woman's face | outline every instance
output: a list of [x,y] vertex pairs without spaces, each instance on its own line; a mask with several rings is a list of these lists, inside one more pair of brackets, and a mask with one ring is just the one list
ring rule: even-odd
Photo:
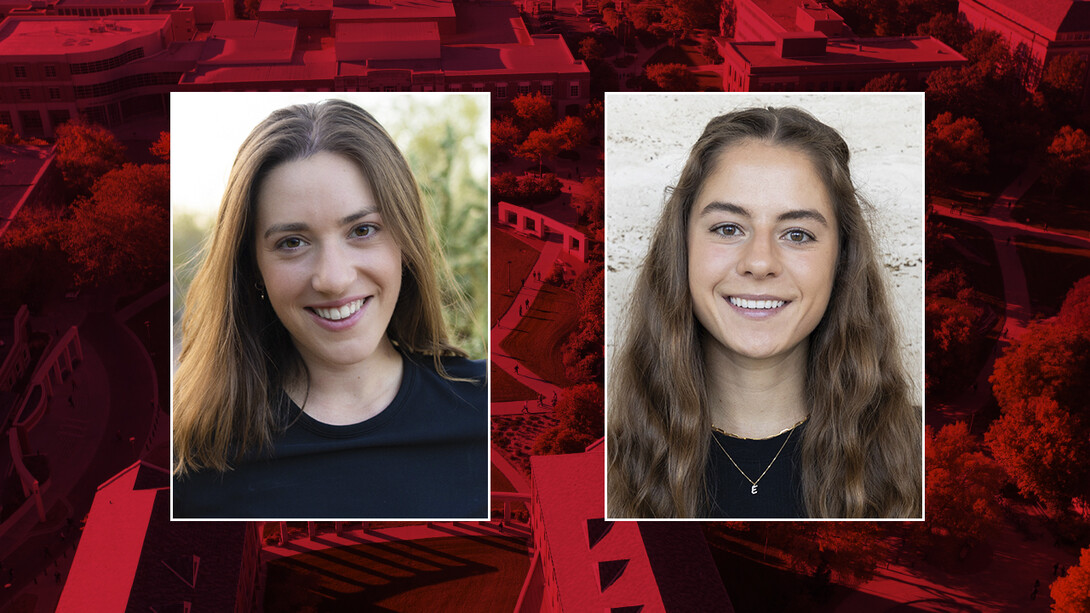
[[838,254],[837,220],[826,188],[807,155],[795,149],[750,140],[724,150],[696,198],[688,228],[689,284],[696,317],[722,350],[734,358],[760,360],[783,357],[798,351],[804,357],[808,338],[822,318],[830,299]]
[[256,262],[270,303],[308,367],[343,367],[363,363],[383,343],[388,343],[386,332],[401,288],[401,251],[384,223],[370,186],[354,162],[339,154],[320,152],[304,159],[288,162],[275,167],[258,186],[255,232]]

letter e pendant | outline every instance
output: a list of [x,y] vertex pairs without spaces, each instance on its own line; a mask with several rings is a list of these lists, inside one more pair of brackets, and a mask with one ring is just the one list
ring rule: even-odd
[[752,495],[756,495],[757,493],[757,484],[752,484],[751,489],[751,493]]

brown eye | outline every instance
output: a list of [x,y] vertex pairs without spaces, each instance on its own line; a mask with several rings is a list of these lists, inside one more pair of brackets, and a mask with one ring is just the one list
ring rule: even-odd
[[303,240],[297,237],[287,237],[277,242],[276,247],[278,249],[292,250],[303,246]]
[[734,224],[721,224],[712,228],[712,232],[725,237],[735,237],[741,235],[741,228]]
[[815,238],[812,234],[800,229],[791,229],[783,236],[789,241],[799,243],[807,242],[815,240]]
[[366,238],[372,235],[378,231],[377,227],[372,224],[362,224],[352,229],[351,237],[356,238]]

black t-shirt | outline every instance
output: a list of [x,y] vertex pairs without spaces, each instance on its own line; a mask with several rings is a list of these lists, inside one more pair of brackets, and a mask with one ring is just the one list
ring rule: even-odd
[[[768,518],[798,518],[806,516],[801,494],[799,443],[806,424],[802,423],[793,430],[769,439],[756,440],[736,438],[713,430],[714,440],[710,441],[707,481],[712,504],[711,517],[745,518],[749,519]],[[744,477],[726,455],[724,449],[750,479],[755,480],[768,468],[767,472],[759,480],[754,495],[751,482]],[[772,461],[783,445],[783,450],[773,463]]]
[[484,362],[445,357],[442,362],[449,376],[474,379],[474,383],[449,381],[438,374],[430,356],[403,354],[404,370],[401,384],[393,401],[378,415],[357,424],[338,426],[315,421],[284,395],[290,427],[274,439],[272,453],[240,461],[229,471],[203,470],[173,483],[174,516],[179,518],[342,519],[431,519],[480,518],[488,516],[489,427]]

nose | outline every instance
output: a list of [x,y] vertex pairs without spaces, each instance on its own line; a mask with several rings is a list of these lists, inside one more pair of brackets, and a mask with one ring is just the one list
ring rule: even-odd
[[775,243],[775,237],[758,235],[751,238],[742,245],[737,269],[738,275],[749,276],[759,279],[778,275],[781,270],[781,264]]
[[355,278],[355,271],[351,260],[348,255],[334,245],[322,247],[319,251],[312,275],[312,287],[317,292],[330,295],[341,295],[349,289]]

